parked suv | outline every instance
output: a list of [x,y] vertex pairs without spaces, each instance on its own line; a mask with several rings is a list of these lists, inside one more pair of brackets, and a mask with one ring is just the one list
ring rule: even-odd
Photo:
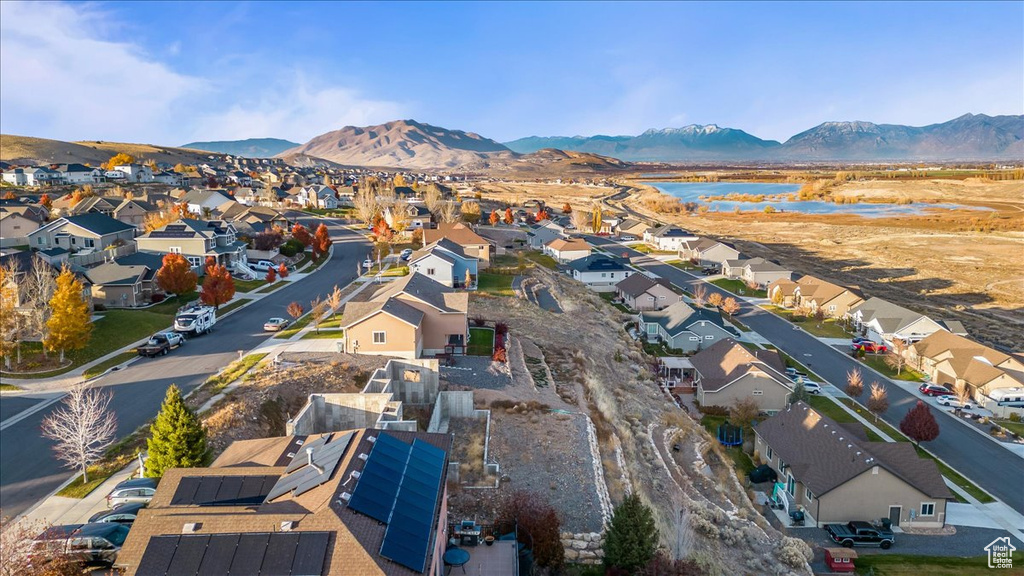
[[33,540],[33,549],[42,552],[47,548],[53,553],[66,555],[73,563],[92,564],[113,565],[129,531],[129,526],[117,523],[91,523],[54,526],[47,529]]
[[131,525],[136,518],[140,510],[146,508],[147,503],[135,503],[133,504],[125,504],[114,506],[114,509],[100,511],[89,518],[89,523],[117,523]]
[[127,480],[118,484],[106,498],[108,507],[112,508],[117,505],[135,503],[147,503],[151,501],[156,489],[156,483],[154,479],[148,478],[139,478]]
[[923,394],[929,396],[943,396],[949,394],[949,390],[942,386],[928,383],[924,383],[919,387],[919,391]]

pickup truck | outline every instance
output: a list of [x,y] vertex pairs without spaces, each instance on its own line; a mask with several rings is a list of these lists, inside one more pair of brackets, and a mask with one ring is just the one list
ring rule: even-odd
[[152,336],[146,344],[137,348],[137,352],[140,356],[149,357],[154,357],[158,355],[166,355],[170,349],[180,346],[184,343],[184,339],[180,334],[170,332],[166,333],[159,333]]
[[894,533],[889,529],[874,525],[867,522],[856,521],[845,524],[826,524],[824,527],[831,540],[845,547],[864,546],[878,546],[884,549],[890,548],[894,543]]

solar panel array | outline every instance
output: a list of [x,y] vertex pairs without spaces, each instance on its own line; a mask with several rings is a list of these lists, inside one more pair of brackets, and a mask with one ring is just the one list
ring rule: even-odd
[[324,566],[330,544],[330,532],[275,532],[270,533],[179,535],[154,536],[150,539],[139,565],[137,574],[148,576],[192,575],[201,576],[282,576],[319,576],[324,573]]
[[171,506],[197,505],[202,506],[240,506],[262,504],[267,495],[278,480],[279,476],[275,475],[243,476],[235,476],[188,476],[181,479],[170,502]]
[[[286,474],[280,477],[264,499],[268,502],[291,492],[293,496],[298,496],[310,490],[327,482],[334,472],[350,443],[354,433],[350,432],[332,440],[330,435],[305,444],[295,455],[286,469]],[[314,466],[310,466],[307,450],[312,450],[312,458]]]
[[417,439],[411,445],[386,434],[379,434],[360,476],[359,482],[349,502],[349,508],[388,524],[380,551],[381,555],[413,570],[424,572],[431,539],[434,516],[439,498],[445,458],[445,451]]

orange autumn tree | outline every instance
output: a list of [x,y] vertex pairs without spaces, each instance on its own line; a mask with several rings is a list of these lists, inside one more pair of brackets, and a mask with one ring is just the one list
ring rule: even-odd
[[231,300],[235,293],[235,288],[234,281],[229,271],[223,266],[218,264],[214,261],[211,265],[209,261],[214,258],[208,258],[208,263],[206,271],[206,277],[203,283],[200,299],[205,304],[217,308],[221,305]]
[[563,214],[571,214],[572,212],[572,208],[570,204],[569,203],[565,203],[562,208],[562,209]]
[[329,231],[325,224],[321,223],[318,227],[314,235],[314,241],[313,245],[315,254],[323,255],[327,253],[333,242],[331,240]]
[[504,215],[504,219],[503,220],[505,224],[512,224],[513,220],[513,213],[511,208],[506,208]]
[[44,207],[48,210],[52,208],[52,201],[51,197],[47,194],[43,194],[39,199],[40,205]]
[[492,226],[497,224],[500,220],[501,218],[497,210],[493,210],[489,218],[489,221]]
[[291,230],[291,234],[294,239],[302,243],[307,248],[313,245],[313,237],[305,227],[301,224],[296,223]]
[[276,281],[277,277],[276,269],[272,267],[267,270],[265,279],[268,283],[272,283]]
[[176,295],[184,294],[195,291],[198,281],[198,277],[185,257],[180,254],[170,253],[163,257],[161,268],[157,273],[156,279],[158,285],[164,292]]
[[282,262],[279,266],[277,270],[277,275],[283,279],[288,277],[289,273],[288,268],[286,264]]

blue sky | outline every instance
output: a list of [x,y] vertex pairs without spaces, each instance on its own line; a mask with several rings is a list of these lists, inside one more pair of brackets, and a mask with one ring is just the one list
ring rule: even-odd
[[780,141],[827,120],[852,120],[919,125],[945,121],[965,113],[1024,114],[1024,2],[966,3],[525,3],[145,3],[22,3],[0,2],[0,131],[67,140],[92,139],[178,144],[194,140],[278,137],[299,141],[347,125],[367,125],[402,118],[473,131],[501,141],[532,135],[636,134],[646,129],[714,123]]

